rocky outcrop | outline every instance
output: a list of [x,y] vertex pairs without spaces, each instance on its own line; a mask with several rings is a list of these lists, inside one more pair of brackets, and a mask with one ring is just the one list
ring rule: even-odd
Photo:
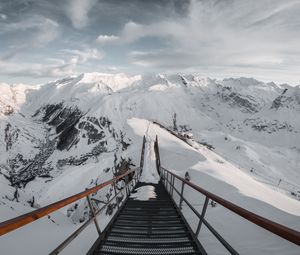
[[296,87],[292,89],[284,89],[281,95],[274,99],[270,108],[276,110],[285,108],[288,109],[295,110],[299,112],[300,112],[300,88]]
[[[36,124],[44,125],[45,133],[46,137],[38,143],[38,151],[33,157],[25,158],[20,152],[14,157],[8,160],[9,169],[7,177],[12,185],[20,188],[25,187],[27,183],[33,180],[37,177],[44,177],[51,178],[51,172],[55,169],[63,170],[64,166],[79,166],[87,163],[88,160],[92,158],[97,163],[98,157],[103,153],[114,153],[126,150],[129,145],[128,140],[122,131],[117,132],[108,117],[102,116],[98,117],[94,116],[88,116],[75,106],[72,107],[66,106],[62,103],[57,104],[52,104],[41,107],[32,117],[37,121]],[[14,141],[18,136],[20,130],[14,130],[10,124],[7,124],[5,131],[6,150],[10,149]],[[49,159],[55,150],[66,151],[73,149],[73,155],[56,161],[53,158]],[[86,147],[86,151],[77,150],[75,147],[79,142]],[[122,162],[128,159],[118,158],[114,163]],[[112,137],[113,140],[108,141],[108,137]]]
[[229,87],[218,87],[221,89],[215,94],[223,100],[221,101],[228,103],[229,106],[240,109],[241,112],[248,113],[254,113],[258,112],[260,108],[259,103],[256,102],[255,98],[249,95],[243,95],[235,91],[233,88]]
[[256,131],[262,132],[266,132],[270,134],[282,130],[289,132],[297,133],[297,129],[296,131],[295,128],[286,122],[281,122],[278,120],[267,121],[267,120],[256,118],[258,119],[247,119],[243,122],[245,126],[249,126]]

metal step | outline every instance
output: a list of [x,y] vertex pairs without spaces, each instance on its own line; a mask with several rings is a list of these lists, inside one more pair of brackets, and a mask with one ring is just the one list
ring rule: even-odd
[[139,243],[157,244],[158,243],[177,243],[186,242],[190,242],[189,238],[188,237],[184,237],[160,238],[162,237],[157,238],[153,238],[143,237],[137,238],[123,237],[109,236],[107,239],[108,241],[117,242]]
[[124,233],[131,234],[129,233],[146,234],[173,234],[182,233],[186,233],[186,230],[182,229],[168,229],[170,230],[162,229],[164,230],[151,229],[151,231],[150,231],[147,229],[141,230],[143,229],[126,229],[112,228],[111,231],[111,233]]
[[151,233],[153,234],[143,233],[110,233],[109,236],[120,237],[125,237],[138,239],[141,238],[155,239],[165,239],[174,238],[172,239],[180,238],[184,238],[188,236],[189,237],[186,233],[172,233],[166,234],[168,233],[161,234],[157,234]]
[[143,225],[148,225],[150,221],[153,224],[181,224],[182,222],[183,221],[179,218],[166,220],[165,219],[159,220],[148,219],[144,220],[138,220],[132,221],[131,219],[129,220],[119,218],[119,219],[116,220],[115,224],[126,224]]
[[[157,195],[156,199],[146,201],[142,201],[131,199],[127,200],[123,207],[108,231],[105,237],[94,251],[93,255],[133,254],[144,254],[159,255],[164,254],[168,255],[185,254],[193,254],[201,255],[188,230],[185,224],[166,191],[161,183],[154,185]],[[148,185],[150,184],[139,184],[136,186]]]
[[[145,223],[143,224],[137,224],[133,222],[127,223],[117,222],[113,225],[115,226],[124,227],[135,227],[140,228],[149,227],[150,224]],[[176,226],[182,226],[181,222],[175,223],[169,223],[161,222],[157,223],[155,222],[151,222],[151,227],[164,227],[166,228]]]
[[139,254],[137,255],[143,254],[148,255],[146,254],[152,255],[171,254],[196,254],[196,252],[194,248],[189,246],[190,247],[182,247],[170,248],[172,247],[164,248],[154,248],[150,249],[144,248],[140,248],[120,247],[115,247],[105,245],[101,248],[101,252],[111,252],[114,254]]

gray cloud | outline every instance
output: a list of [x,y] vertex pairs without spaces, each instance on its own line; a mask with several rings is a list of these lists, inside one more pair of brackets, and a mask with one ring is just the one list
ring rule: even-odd
[[82,50],[74,49],[65,49],[61,50],[61,55],[59,56],[65,58],[55,58],[51,57],[46,59],[46,62],[38,63],[32,63],[8,62],[4,59],[0,60],[0,74],[24,77],[42,78],[47,77],[51,77],[55,78],[69,75],[78,73],[76,69],[81,65],[91,60],[100,60],[104,57],[104,53],[94,48],[80,49]]
[[119,39],[119,36],[111,35],[99,35],[96,40],[96,42],[100,44],[104,44],[113,43],[119,41],[120,37]]
[[34,78],[53,77],[59,77],[69,75],[74,73],[74,65],[71,63],[65,63],[57,65],[58,64],[32,64],[20,65],[16,63],[8,63],[1,61],[0,60],[0,65],[1,73],[6,74],[4,75],[9,75],[21,77],[30,77]]
[[69,0],[68,3],[67,13],[69,16],[71,20],[74,27],[79,29],[84,27],[88,24],[89,20],[89,13],[97,1],[95,0]]
[[198,71],[210,75],[234,75],[260,77],[272,80],[276,75],[276,80],[299,83],[300,55],[300,2],[296,0],[262,0],[258,1],[222,0],[155,0],[149,1],[127,0],[11,0],[0,4],[0,73],[5,76],[24,75],[35,77],[53,77],[67,75],[71,73],[89,70],[98,67],[103,71],[112,66],[119,70],[127,70],[131,72],[159,71]]
[[299,62],[295,63],[293,55],[299,55],[300,35],[300,17],[296,14],[300,12],[300,1],[262,1],[258,2],[232,1],[193,1],[190,7],[189,15],[183,18],[162,22],[154,22],[149,25],[127,23],[122,31],[120,40],[127,42],[137,41],[142,38],[151,36],[163,38],[168,42],[168,46],[165,50],[136,52],[130,53],[129,58],[134,64],[144,67],[158,67],[162,69],[171,69],[180,70],[195,68],[199,69],[210,67],[212,71],[219,68],[226,69],[230,76],[230,68],[245,69],[244,73],[248,73],[250,67],[267,71],[270,79],[272,70],[283,70],[294,67],[296,63],[300,67]]
[[95,48],[87,48],[89,49],[79,50],[78,49],[74,50],[66,49],[62,50],[63,52],[71,55],[72,56],[70,60],[70,62],[74,64],[74,65],[81,64],[93,59],[96,60],[100,60],[104,57],[104,53]]

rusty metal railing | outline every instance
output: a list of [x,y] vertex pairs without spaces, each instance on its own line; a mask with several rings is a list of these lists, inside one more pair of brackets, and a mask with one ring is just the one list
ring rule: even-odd
[[[133,188],[138,181],[141,173],[140,166],[101,184],[69,197],[49,205],[25,214],[9,220],[0,223],[0,236],[6,234],[41,218],[64,207],[77,201],[83,198],[87,199],[89,207],[90,208],[92,217],[91,217],[85,222],[73,233],[57,247],[54,251],[49,254],[53,255],[59,253],[74,239],[93,221],[99,235],[101,235],[101,231],[96,217],[107,208],[107,207],[115,198],[119,209],[119,204],[122,202],[117,199],[120,193],[123,193],[125,188],[126,196],[129,197],[130,189]],[[106,204],[96,211],[92,204],[90,200],[90,195],[110,185],[113,186],[115,194]],[[125,185],[118,192],[116,186],[117,181],[121,180],[125,178]],[[129,176],[133,177],[129,180]]]
[[[281,237],[297,245],[300,245],[300,232],[297,231],[282,225],[249,211],[230,202],[190,182],[166,169],[161,166],[161,175],[164,183],[169,193],[173,197],[174,190],[180,197],[179,208],[181,208],[183,202],[185,202],[195,214],[199,218],[199,222],[195,234],[197,237],[203,223],[224,246],[232,254],[238,254],[217,232],[207,221],[205,218],[205,215],[209,200],[214,201],[238,215],[259,226],[271,232],[276,235]],[[193,189],[199,192],[205,196],[205,201],[201,213],[198,212],[192,205],[183,195],[185,185],[189,186]],[[174,186],[175,178],[181,181],[181,187],[180,191]]]
[[[230,253],[235,255],[239,254],[211,225],[205,218],[207,207],[210,200],[215,202],[219,204],[228,209],[234,213],[255,224],[271,232],[276,235],[289,241],[297,245],[300,245],[300,232],[297,231],[275,222],[249,211],[216,195],[181,177],[161,166],[159,152],[158,139],[156,138],[155,144],[155,148],[157,164],[162,180],[167,190],[175,203],[174,196],[174,191],[178,194],[179,198],[179,202],[178,207],[181,211],[183,202],[187,204],[188,206],[198,218],[199,220],[196,230],[193,234],[197,239],[203,223],[207,228],[219,241]],[[201,212],[194,208],[190,201],[187,200],[184,196],[184,190],[185,186],[189,186],[189,187],[205,196],[205,200]],[[178,190],[175,186],[175,179],[180,181],[181,186]]]

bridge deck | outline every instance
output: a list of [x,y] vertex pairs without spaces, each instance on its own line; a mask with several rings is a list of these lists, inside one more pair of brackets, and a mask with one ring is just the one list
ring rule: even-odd
[[146,185],[154,185],[157,197],[146,201],[136,200],[129,198],[108,231],[104,239],[95,250],[93,255],[104,254],[158,254],[201,254],[198,249],[183,219],[176,209],[163,185],[160,181],[158,184],[154,184],[138,183],[136,188]]

